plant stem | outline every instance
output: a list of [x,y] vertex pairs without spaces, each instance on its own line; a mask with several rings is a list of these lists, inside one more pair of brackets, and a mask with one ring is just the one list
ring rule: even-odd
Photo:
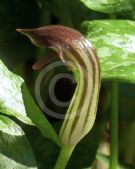
[[111,134],[110,149],[110,169],[117,169],[118,163],[118,124],[119,108],[119,86],[118,82],[112,82],[112,105],[111,120]]
[[65,168],[70,157],[73,151],[75,146],[70,146],[66,145],[63,147],[62,148],[58,158],[55,166],[54,169],[65,169]]

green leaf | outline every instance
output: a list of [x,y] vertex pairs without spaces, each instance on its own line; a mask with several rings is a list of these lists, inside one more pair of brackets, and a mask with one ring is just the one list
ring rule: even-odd
[[26,113],[22,97],[21,88],[22,82],[23,84],[23,79],[20,77],[14,74],[10,71],[7,68],[0,59],[0,82],[1,80],[0,89],[0,112],[1,112],[5,114],[13,116],[17,118],[23,122],[27,124],[32,124],[31,120],[28,118]]
[[[60,147],[58,147],[55,143],[44,137],[38,129],[32,126],[27,126],[30,127],[26,129],[25,132],[30,143],[35,155],[37,163],[39,169],[53,169],[54,166],[56,162],[58,155],[59,155]],[[37,141],[32,141],[35,140]]]
[[113,79],[131,83],[135,83],[135,22],[126,20],[97,20],[93,21],[85,21],[83,24],[84,33],[87,37],[92,43],[97,51],[98,55],[100,59],[101,67],[101,71],[102,79],[106,80]]
[[87,7],[91,9],[96,11],[105,13],[109,14],[116,13],[120,13],[130,11],[130,12],[132,11],[133,12],[135,8],[134,6],[135,4],[134,0],[127,0],[129,1],[125,0],[81,0]]
[[1,115],[0,118],[0,168],[3,169],[25,169],[37,169],[37,167],[35,159],[31,148],[24,134],[24,133],[18,125],[13,122],[13,121],[6,117]]
[[35,103],[28,90],[26,86],[25,85],[24,83],[22,86],[22,90],[24,102],[28,115],[34,123],[39,129],[44,136],[51,139],[52,140],[57,144],[59,145],[59,139],[55,131],[52,126],[49,122],[45,116],[39,108]]

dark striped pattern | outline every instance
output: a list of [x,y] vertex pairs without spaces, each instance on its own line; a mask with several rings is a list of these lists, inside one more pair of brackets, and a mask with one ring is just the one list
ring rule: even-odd
[[88,40],[84,39],[71,47],[67,50],[68,49],[64,49],[67,60],[68,60],[72,61],[74,66],[78,69],[80,76],[78,84],[75,93],[68,110],[63,124],[60,133],[60,137],[62,141],[62,143],[67,144],[77,144],[90,130],[93,125],[95,119],[95,115],[97,107],[97,102],[99,93],[100,81],[100,75],[99,64],[98,59],[93,50],[91,47],[91,45]]
[[76,144],[89,132],[93,125],[95,119],[98,99],[100,83],[100,74],[98,57],[97,56],[89,41],[80,33],[74,29],[58,25],[52,25],[48,26],[35,29],[18,29],[18,31],[28,36],[35,45],[42,46],[46,46],[54,49],[58,52],[59,56],[63,62],[68,64],[70,62],[73,64],[68,66],[78,70],[79,74],[79,81],[72,99],[61,129],[60,134],[60,138],[62,143],[70,145]]

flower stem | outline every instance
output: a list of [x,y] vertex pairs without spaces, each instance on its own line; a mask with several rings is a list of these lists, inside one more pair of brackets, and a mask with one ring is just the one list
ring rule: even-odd
[[119,109],[119,86],[118,82],[112,82],[112,105],[111,120],[111,134],[110,149],[110,169],[117,169],[118,163],[118,125]]
[[70,146],[66,145],[63,147],[62,148],[58,158],[55,166],[54,169],[65,169],[65,168],[70,157],[75,147],[76,146]]

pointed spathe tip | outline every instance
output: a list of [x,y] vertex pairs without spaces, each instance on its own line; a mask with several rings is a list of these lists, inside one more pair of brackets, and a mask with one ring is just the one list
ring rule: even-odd
[[15,30],[18,32],[22,32],[20,33],[25,32],[26,29],[22,29],[18,28]]
[[26,35],[30,33],[31,31],[32,33],[32,29],[16,29],[16,31]]
[[16,31],[26,36],[30,39],[32,43],[38,46],[44,46],[43,41],[42,43],[43,39],[42,41],[43,37],[40,36],[38,29],[23,29],[17,28]]
[[24,29],[17,28],[16,31],[20,32]]
[[16,31],[26,36],[33,42],[35,40],[35,36],[36,34],[34,29],[16,29]]

